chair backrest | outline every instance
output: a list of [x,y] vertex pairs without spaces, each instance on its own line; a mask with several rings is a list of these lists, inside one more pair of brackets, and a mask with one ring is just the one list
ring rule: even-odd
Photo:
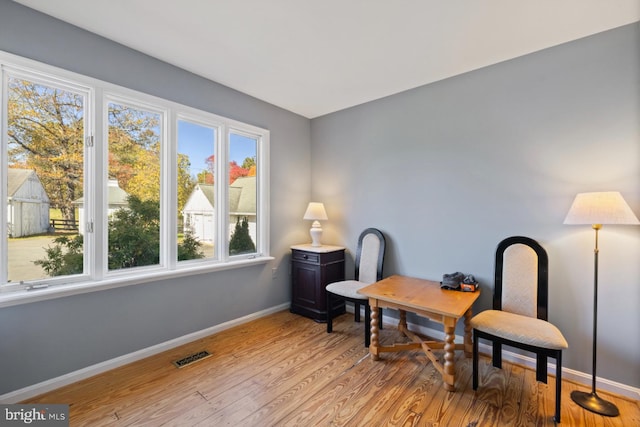
[[385,239],[383,234],[378,230],[374,228],[367,228],[361,234],[358,241],[355,263],[355,279],[365,283],[373,283],[382,279],[383,260],[385,249]]
[[548,260],[547,253],[541,245],[531,238],[520,236],[514,236],[505,239],[499,244],[496,250],[495,265],[495,275],[493,303],[493,308],[540,319],[547,320],[548,295]]

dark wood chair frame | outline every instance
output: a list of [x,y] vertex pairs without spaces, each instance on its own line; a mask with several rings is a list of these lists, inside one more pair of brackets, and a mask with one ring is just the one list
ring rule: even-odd
[[[480,338],[491,341],[493,349],[492,356],[493,367],[502,368],[502,344],[532,352],[536,354],[536,380],[547,384],[547,357],[556,359],[556,395],[554,420],[560,424],[561,387],[562,371],[562,350],[551,349],[529,345],[506,339],[473,328],[473,389],[478,390],[478,342]],[[495,269],[493,303],[493,310],[502,310],[502,287],[503,257],[506,249],[515,244],[523,244],[529,246],[536,252],[538,260],[537,313],[537,319],[548,321],[548,256],[543,247],[533,239],[522,236],[514,236],[505,239],[497,245],[495,260]]]
[[[368,301],[363,303],[362,299],[351,298],[331,293],[332,292],[326,291],[327,305],[327,333],[331,333],[333,329],[333,319],[334,315],[332,309],[334,300],[345,300],[354,303],[354,320],[360,323],[360,305],[364,304],[365,312],[365,347],[369,347],[370,343],[370,333],[371,311]],[[385,237],[378,229],[372,228],[367,228],[360,234],[356,251],[354,280],[359,280],[359,271],[361,254],[364,238],[369,234],[375,234],[378,238],[380,242],[380,246],[377,263],[376,281],[382,280],[383,268],[383,263],[386,244]],[[382,308],[380,308],[378,317],[379,321],[379,328],[382,329]]]

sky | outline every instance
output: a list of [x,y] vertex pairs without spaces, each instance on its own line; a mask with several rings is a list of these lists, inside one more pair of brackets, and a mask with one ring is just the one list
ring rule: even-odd
[[[214,129],[202,125],[180,120],[178,123],[178,152],[188,156],[191,164],[190,172],[193,177],[207,168],[205,161],[207,157],[214,154],[216,141]],[[235,161],[241,166],[246,157],[255,157],[257,154],[257,144],[255,139],[250,138],[232,133],[230,137],[230,159]]]

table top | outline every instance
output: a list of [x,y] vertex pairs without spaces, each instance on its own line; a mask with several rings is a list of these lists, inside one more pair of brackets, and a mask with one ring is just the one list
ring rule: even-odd
[[441,289],[440,282],[398,275],[394,275],[360,289],[358,292],[370,298],[397,304],[407,307],[459,318],[468,310],[479,296],[481,291],[469,292]]
[[345,249],[345,247],[340,246],[330,245],[312,246],[310,242],[306,244],[293,245],[289,248],[296,250],[301,250],[318,253],[327,253]]

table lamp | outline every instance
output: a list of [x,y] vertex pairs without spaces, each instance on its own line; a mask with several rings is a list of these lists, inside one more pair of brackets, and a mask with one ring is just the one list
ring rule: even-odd
[[308,220],[313,220],[312,226],[310,232],[312,242],[311,246],[316,247],[322,246],[320,242],[322,234],[322,229],[319,221],[322,220],[328,220],[328,219],[323,203],[315,202],[310,202],[308,206],[304,215],[303,219]]
[[619,410],[614,404],[599,397],[596,392],[597,329],[598,273],[598,232],[604,224],[640,224],[638,219],[619,192],[594,192],[577,194],[563,224],[590,224],[595,231],[594,270],[593,332],[592,367],[592,389],[590,393],[575,390],[571,394],[572,400],[583,408],[595,413],[607,416],[614,417],[619,415]]

